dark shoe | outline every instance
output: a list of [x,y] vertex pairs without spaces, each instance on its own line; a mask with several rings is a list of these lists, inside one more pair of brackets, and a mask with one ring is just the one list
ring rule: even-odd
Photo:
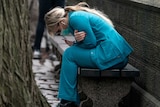
[[84,100],[80,102],[80,107],[93,107],[93,102],[88,96],[87,99]]
[[64,100],[62,101],[56,106],[59,107],[78,107],[74,102],[68,101],[65,100],[65,102],[66,103],[62,103]]

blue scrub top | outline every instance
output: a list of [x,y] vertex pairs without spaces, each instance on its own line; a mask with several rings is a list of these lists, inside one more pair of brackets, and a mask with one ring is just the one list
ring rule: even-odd
[[74,30],[82,31],[86,32],[86,36],[84,40],[80,42],[77,42],[75,45],[82,48],[89,49],[91,50],[91,54],[92,60],[96,63],[99,68],[99,69],[103,70],[108,68],[123,61],[133,50],[133,49],[121,35],[117,32],[113,26],[112,26],[99,16],[95,15],[95,14],[84,11],[71,11],[73,12],[69,12],[69,28],[70,32],[74,35]]

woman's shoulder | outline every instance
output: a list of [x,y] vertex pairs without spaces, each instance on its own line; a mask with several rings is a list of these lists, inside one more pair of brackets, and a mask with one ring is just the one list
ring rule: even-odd
[[69,12],[69,16],[71,17],[82,16],[86,17],[85,16],[89,15],[89,13],[84,11],[73,11]]
[[77,29],[84,28],[84,24],[85,24],[89,23],[89,19],[90,19],[86,13],[87,12],[81,11],[72,11],[74,12],[70,12],[69,15],[69,23],[71,27],[72,25],[72,28]]
[[83,20],[81,21],[86,21],[90,18],[88,18],[88,14],[84,11],[74,11],[69,13],[69,18],[70,22],[77,22]]
[[72,11],[74,12],[70,12],[69,15],[70,19],[73,20],[84,20],[84,21],[92,19],[97,19],[98,17],[94,14],[89,12],[83,11]]

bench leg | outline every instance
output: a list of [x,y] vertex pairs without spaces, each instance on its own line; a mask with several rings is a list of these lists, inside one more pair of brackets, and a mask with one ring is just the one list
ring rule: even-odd
[[87,96],[88,97],[93,101],[93,107],[119,107],[118,105],[122,98],[128,94],[129,93],[132,81],[132,79],[126,78],[95,78],[83,77],[79,77],[79,85],[81,89]]
[[57,80],[59,80],[60,76],[61,63],[56,66],[55,67],[54,72],[53,70],[54,76],[54,78]]
[[79,107],[92,107],[93,105],[93,101],[88,97],[86,95],[83,91],[80,90],[79,93],[80,100],[80,104]]
[[129,93],[124,97],[122,98],[118,104],[119,107],[130,107],[131,102],[129,101],[131,101],[130,98],[130,93]]

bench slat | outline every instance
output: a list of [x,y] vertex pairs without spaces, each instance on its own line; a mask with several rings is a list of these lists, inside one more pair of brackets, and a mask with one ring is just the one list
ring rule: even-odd
[[83,68],[80,68],[79,66],[78,73],[80,76],[93,77],[136,77],[140,75],[139,70],[132,66],[133,65],[127,64],[127,66],[123,69],[122,70],[118,69],[109,69],[101,71],[98,69]]
[[131,65],[132,64],[127,64],[127,65],[121,72],[121,77],[136,77],[140,76],[140,71],[136,68]]

